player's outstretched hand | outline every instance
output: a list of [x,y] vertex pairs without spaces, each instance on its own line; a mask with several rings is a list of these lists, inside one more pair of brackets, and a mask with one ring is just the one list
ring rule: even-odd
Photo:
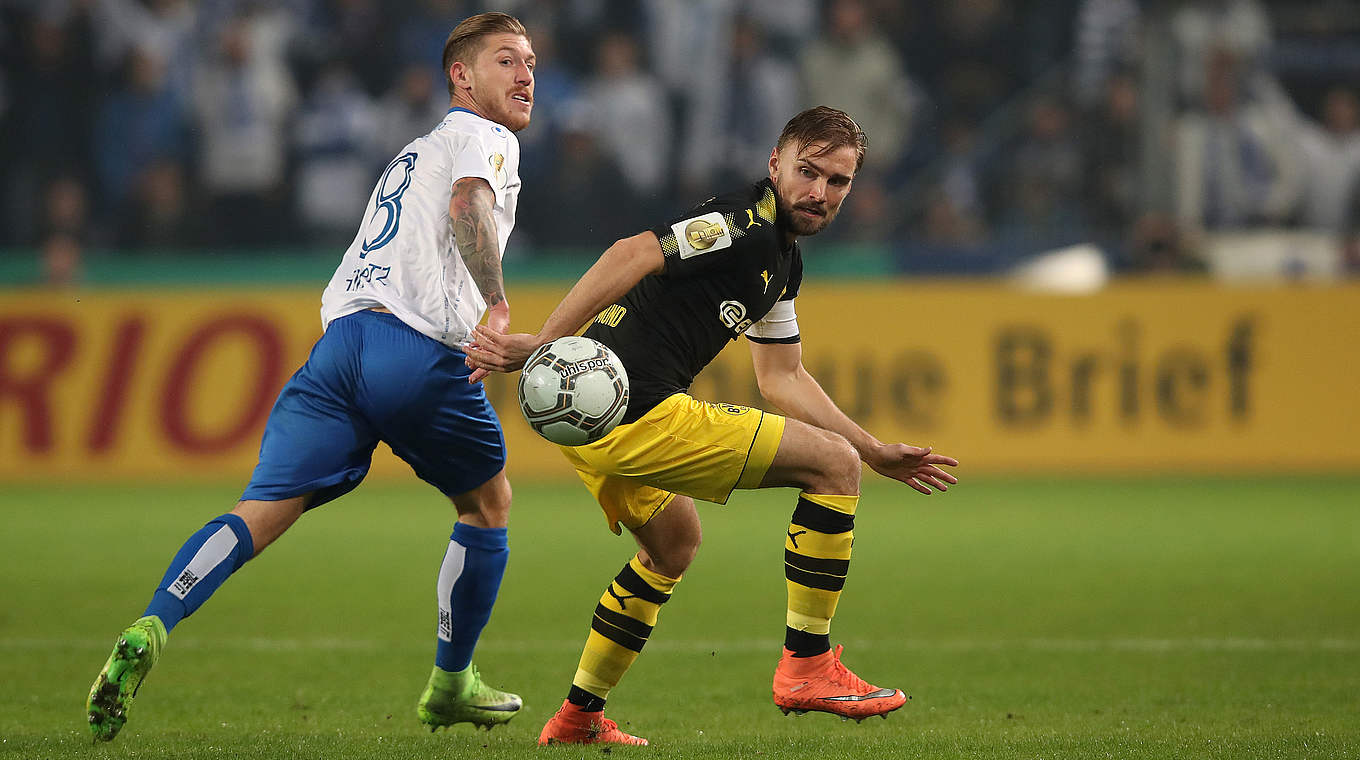
[[478,382],[491,372],[511,372],[521,368],[531,353],[538,348],[541,344],[535,335],[516,333],[505,333],[487,325],[479,325],[474,328],[472,340],[462,348],[467,356],[465,363],[474,370],[469,378],[469,382]]
[[[486,324],[493,334],[502,335],[508,332],[509,324],[509,301],[503,300],[488,309]],[[469,383],[479,382],[489,374],[489,369],[477,366],[471,359],[465,361],[466,365],[475,369],[469,378]],[[472,343],[463,345],[464,351],[469,347]]]
[[933,453],[930,447],[919,447],[898,443],[883,445],[868,462],[871,468],[882,475],[901,481],[921,493],[930,496],[932,488],[942,492],[947,490],[948,486],[958,482],[957,477],[939,467],[943,465],[953,467],[959,464],[956,459]]

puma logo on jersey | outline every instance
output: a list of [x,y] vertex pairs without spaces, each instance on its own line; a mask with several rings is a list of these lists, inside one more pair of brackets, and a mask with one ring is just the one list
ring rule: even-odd
[[753,209],[745,209],[748,216],[748,222],[744,229],[748,229],[754,226],[763,226],[762,223],[755,218]]

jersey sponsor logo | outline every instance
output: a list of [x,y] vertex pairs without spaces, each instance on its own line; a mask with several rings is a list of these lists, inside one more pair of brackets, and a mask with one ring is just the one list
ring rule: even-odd
[[610,327],[617,327],[627,312],[627,308],[618,304],[613,304],[598,314],[594,321],[597,323]]
[[732,235],[721,212],[712,212],[679,222],[671,226],[678,244],[679,254],[682,259],[730,247],[732,243]]
[[504,155],[500,153],[493,153],[489,158],[489,163],[492,169],[498,188],[504,189],[508,183],[508,174],[504,167],[505,161]]
[[736,334],[741,334],[754,323],[747,316],[747,310],[743,303],[728,299],[720,304],[719,317],[723,324]]

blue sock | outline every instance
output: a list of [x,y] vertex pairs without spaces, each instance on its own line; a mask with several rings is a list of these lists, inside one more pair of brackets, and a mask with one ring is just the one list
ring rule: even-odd
[[466,669],[471,662],[473,652],[482,630],[489,619],[508,560],[507,528],[479,528],[461,522],[456,524],[440,570],[437,590],[439,611],[436,665],[446,671],[454,672]]
[[173,559],[144,614],[158,616],[168,632],[181,620],[196,611],[227,578],[254,555],[253,539],[243,519],[236,515],[228,513],[215,518],[190,537]]

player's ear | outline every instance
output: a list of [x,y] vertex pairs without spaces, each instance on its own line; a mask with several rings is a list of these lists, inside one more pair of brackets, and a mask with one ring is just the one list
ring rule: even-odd
[[773,181],[777,175],[778,169],[779,149],[776,145],[772,150],[769,160],[768,166],[771,180]]
[[471,86],[470,66],[461,61],[455,60],[451,65],[448,73],[451,80],[456,88],[465,88]]

